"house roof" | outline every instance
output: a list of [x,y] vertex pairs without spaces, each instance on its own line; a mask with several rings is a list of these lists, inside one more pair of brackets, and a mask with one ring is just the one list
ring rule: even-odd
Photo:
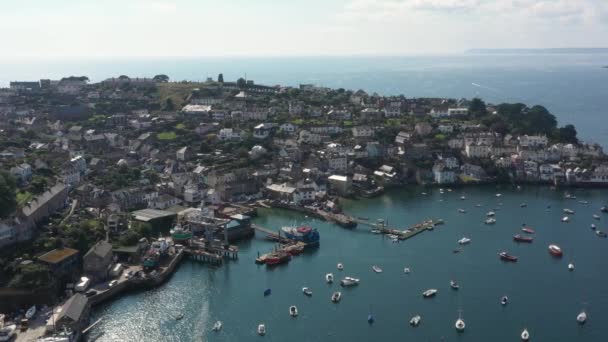
[[175,213],[167,211],[154,209],[145,209],[141,210],[135,211],[131,213],[133,217],[137,220],[141,221],[146,222],[156,219],[168,217],[176,215]]
[[85,310],[88,303],[88,299],[84,294],[77,293],[68,299],[62,308],[63,317],[67,317],[75,322],[79,321],[81,317]]
[[57,264],[70,257],[78,253],[79,251],[74,249],[68,248],[58,248],[44,254],[38,258],[39,260],[49,264]]
[[112,245],[106,241],[104,240],[97,242],[84,256],[84,258],[87,258],[92,255],[95,255],[103,259],[104,258],[110,253],[112,252]]

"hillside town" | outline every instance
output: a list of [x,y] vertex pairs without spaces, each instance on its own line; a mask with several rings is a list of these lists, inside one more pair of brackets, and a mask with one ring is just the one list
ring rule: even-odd
[[193,235],[202,236],[196,256],[220,264],[223,257],[237,257],[238,249],[230,243],[254,235],[250,222],[257,205],[300,209],[347,226],[340,209],[340,198],[373,197],[400,186],[462,186],[493,183],[518,184],[544,184],[557,187],[608,185],[608,161],[601,146],[580,141],[572,124],[559,127],[556,119],[545,107],[520,104],[489,104],[480,99],[417,98],[371,94],[361,90],[332,89],[303,83],[297,87],[260,85],[243,78],[228,83],[221,74],[204,82],[172,82],[166,74],[143,79],[123,75],[92,84],[86,76],[70,76],[59,80],[13,81],[8,88],[0,88],[0,270],[0,313],[7,315],[2,320],[21,318],[31,305],[45,306],[47,314],[38,335],[50,334],[62,326],[78,332],[87,327],[90,307],[129,287],[152,287],[163,281],[178,263]]

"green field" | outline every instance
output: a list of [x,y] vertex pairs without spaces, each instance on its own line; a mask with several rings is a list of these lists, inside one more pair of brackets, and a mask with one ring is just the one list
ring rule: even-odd
[[17,192],[16,197],[17,203],[19,207],[22,207],[26,205],[33,197],[33,195],[29,192]]
[[157,139],[162,140],[168,141],[169,140],[175,140],[177,136],[175,132],[171,131],[170,132],[166,132],[158,133],[157,135]]

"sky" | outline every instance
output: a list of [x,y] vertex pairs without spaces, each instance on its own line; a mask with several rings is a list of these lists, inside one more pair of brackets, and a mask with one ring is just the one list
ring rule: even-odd
[[67,57],[152,57],[283,56],[370,55],[395,55],[460,53],[471,48],[542,48],[565,47],[606,47],[608,34],[608,0],[173,0],[0,0],[0,32],[3,32],[0,59]]

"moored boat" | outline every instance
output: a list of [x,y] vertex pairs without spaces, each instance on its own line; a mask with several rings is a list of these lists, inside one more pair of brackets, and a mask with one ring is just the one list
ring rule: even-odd
[[455,290],[458,290],[459,289],[459,285],[453,280],[451,280],[450,283],[450,287]]
[[334,279],[334,277],[332,273],[329,273],[325,275],[325,278],[326,282],[330,284],[333,283]]
[[526,203],[522,203],[521,202],[520,207],[523,208],[527,207],[527,204]]
[[27,310],[25,314],[25,318],[29,320],[30,319],[35,315],[36,311],[36,306],[34,305]]
[[421,321],[421,316],[419,315],[415,315],[410,319],[409,324],[415,327],[419,325]]
[[508,304],[508,298],[506,295],[502,297],[501,300],[501,305],[503,305],[503,306]]
[[579,324],[583,324],[585,323],[587,319],[587,315],[585,311],[583,310],[578,314],[576,319]]
[[569,222],[569,220],[570,220],[568,216],[563,216],[565,217],[562,217],[561,221],[565,223]]
[[548,250],[550,254],[556,257],[561,257],[563,256],[563,252],[560,247],[554,244],[552,244],[548,246]]
[[343,270],[344,267],[342,263],[338,263],[337,265],[337,269],[339,270]]
[[608,234],[605,233],[605,232],[598,230],[597,229],[596,234],[599,237],[606,238],[608,235]]
[[343,287],[355,286],[359,284],[360,279],[355,278],[351,277],[346,277],[342,279],[340,283]]
[[372,265],[372,270],[376,273],[381,273],[384,271],[381,268],[375,265],[373,267]]
[[341,292],[337,291],[339,292],[334,292],[332,295],[331,300],[332,302],[337,303],[341,300]]
[[562,210],[564,211],[563,212],[567,214],[575,214],[575,211],[567,208],[566,208]]
[[11,341],[16,334],[17,327],[14,323],[13,325],[8,325],[1,328],[0,329],[0,341]]
[[523,224],[521,230],[526,233],[529,234],[534,234],[535,232],[535,230],[530,227],[529,227],[525,224]]
[[596,214],[593,214],[592,217],[596,220],[600,220],[600,216]]
[[491,217],[495,216],[495,211],[489,211],[486,215],[487,217]]
[[592,223],[590,226],[590,227],[592,230],[596,230],[597,226],[596,225]]
[[279,253],[274,253],[270,256],[267,258],[265,262],[267,266],[273,266],[281,264],[287,263],[291,260],[291,256],[289,253],[281,252],[277,252]]
[[524,341],[529,341],[530,335],[527,329],[524,329],[521,334],[521,340]]
[[375,320],[375,319],[372,313],[369,313],[367,319],[367,320],[369,324],[373,324]]
[[216,332],[221,330],[222,328],[222,322],[220,321],[216,321],[213,326],[212,329],[213,331],[217,331]]
[[600,209],[600,211],[604,213],[608,213],[608,206],[602,206]]
[[409,274],[411,271],[409,267],[405,267],[404,269],[404,273]]
[[459,211],[457,212],[462,213],[466,213],[466,210],[461,208],[457,210]]
[[424,290],[423,294],[422,294],[424,298],[428,298],[433,297],[437,294],[438,290],[436,289],[429,289],[425,291]]
[[302,290],[303,294],[307,296],[312,296],[312,291],[311,289],[307,287],[303,287]]
[[291,240],[307,243],[307,246],[311,246],[318,245],[320,240],[320,235],[317,230],[307,226],[303,226],[299,227],[283,227],[281,230],[285,237]]
[[517,242],[522,242],[529,243],[533,242],[533,238],[531,237],[524,236],[517,234],[515,236],[514,234],[513,240]]
[[574,269],[574,265],[573,263],[569,263],[568,265],[568,269],[569,271],[573,271]]
[[509,254],[505,251],[503,251],[499,253],[500,258],[505,261],[512,262],[517,262],[518,258]]
[[458,240],[458,244],[463,245],[465,245],[471,242],[471,239],[466,237],[464,237]]
[[464,331],[466,326],[464,320],[463,320],[460,312],[459,311],[459,316],[456,322],[455,323],[455,327],[458,332],[462,332]]
[[271,290],[272,289],[268,288],[264,290],[264,296],[269,296],[271,294]]
[[264,336],[266,333],[266,328],[264,324],[259,324],[257,328],[257,332],[260,336]]
[[298,315],[298,310],[296,306],[294,305],[293,305],[289,307],[289,315],[292,317],[297,317]]
[[485,224],[490,225],[494,224],[496,223],[496,219],[491,217],[489,218],[484,221]]

